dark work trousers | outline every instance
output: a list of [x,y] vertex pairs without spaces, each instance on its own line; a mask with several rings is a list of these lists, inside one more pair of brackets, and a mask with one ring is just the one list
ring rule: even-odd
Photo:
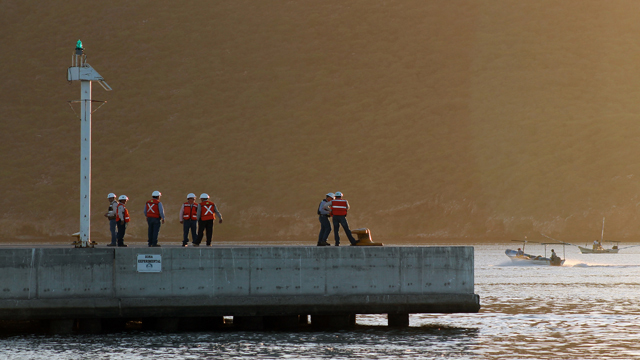
[[158,236],[161,225],[161,218],[147,217],[148,229],[148,245],[150,246],[157,245],[158,240]]
[[198,220],[198,238],[196,243],[194,244],[200,244],[203,238],[204,231],[206,230],[207,244],[208,245],[210,245],[212,240],[214,219],[210,219],[212,220]]
[[352,235],[347,221],[346,216],[338,215],[333,215],[333,221],[335,240],[335,244],[337,247],[340,243],[339,230],[341,224],[351,244],[355,244],[357,242]]
[[117,228],[116,221],[115,219],[111,219],[110,221],[109,219],[109,226],[111,234],[111,245],[115,246],[116,244],[117,246]]
[[197,238],[196,234],[197,230],[197,220],[184,220],[183,223],[183,243],[181,244],[186,245],[189,241],[188,237],[189,233],[190,230],[191,232],[192,240],[195,244]]
[[319,215],[319,221],[321,225],[321,229],[320,229],[318,241],[319,243],[324,242],[326,242],[331,232],[331,225],[329,219],[329,217],[325,215]]
[[124,238],[127,226],[127,223],[125,222],[119,221],[121,222],[117,222],[117,245],[119,246],[124,245],[123,238]]

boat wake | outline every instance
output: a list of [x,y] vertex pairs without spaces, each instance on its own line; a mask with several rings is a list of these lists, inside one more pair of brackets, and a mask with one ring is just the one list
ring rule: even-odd
[[494,266],[515,267],[538,267],[543,266],[541,267],[550,266],[547,264],[541,264],[529,262],[517,262],[508,261],[501,263]]
[[[595,263],[588,263],[576,260],[567,259],[562,267],[592,268],[599,268],[597,267],[606,268],[640,268],[640,265],[634,264],[617,264]],[[506,261],[492,266],[503,267],[547,267],[548,265],[530,263],[520,262],[515,263],[510,261]]]
[[578,267],[593,268],[597,267],[608,268],[640,268],[640,265],[635,265],[631,264],[627,265],[623,264],[592,264],[581,262],[574,262],[574,263],[567,261],[564,266],[571,267]]

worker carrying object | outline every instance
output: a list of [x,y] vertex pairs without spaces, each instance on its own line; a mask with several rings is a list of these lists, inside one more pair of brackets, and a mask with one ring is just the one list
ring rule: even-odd
[[125,205],[129,199],[126,195],[122,195],[118,198],[119,202],[116,211],[117,235],[117,247],[127,247],[123,241],[127,226],[130,221],[130,218],[128,210]]
[[160,200],[162,194],[158,191],[153,191],[152,195],[152,199],[146,202],[145,206],[144,213],[147,219],[148,227],[148,247],[161,247],[158,243],[158,236],[161,225],[165,223],[165,216],[163,206]]
[[179,215],[180,223],[183,224],[183,239],[182,246],[187,248],[189,240],[188,235],[191,230],[192,242],[195,243],[197,239],[196,235],[197,227],[197,222],[198,218],[197,216],[198,204],[195,203],[196,197],[195,193],[189,193],[187,196],[187,202],[183,203]]
[[335,193],[335,199],[332,200],[329,205],[331,209],[333,220],[335,242],[335,246],[339,246],[340,243],[339,230],[341,224],[345,233],[350,241],[351,245],[356,245],[357,241],[352,235],[346,218],[348,211],[350,208],[348,201],[342,198],[343,194],[339,191]]
[[331,216],[331,209],[329,206],[330,202],[334,199],[334,193],[327,193],[324,198],[320,203],[318,207],[318,212],[319,220],[321,227],[318,240],[317,246],[330,246],[327,240],[331,232],[331,225],[329,219]]
[[201,201],[198,205],[197,215],[198,223],[198,240],[192,244],[195,246],[199,246],[204,236],[205,229],[207,238],[206,245],[211,246],[213,231],[214,219],[219,218],[219,223],[223,222],[221,214],[213,201],[209,201],[209,194],[203,193],[200,197]]

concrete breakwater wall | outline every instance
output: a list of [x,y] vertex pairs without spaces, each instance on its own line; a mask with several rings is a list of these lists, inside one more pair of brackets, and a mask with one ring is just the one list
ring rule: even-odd
[[446,312],[477,312],[480,306],[478,296],[474,294],[474,248],[465,246],[443,247],[265,247],[137,248],[0,248],[0,320],[110,318],[232,316],[236,317],[357,314],[376,313],[400,314]]

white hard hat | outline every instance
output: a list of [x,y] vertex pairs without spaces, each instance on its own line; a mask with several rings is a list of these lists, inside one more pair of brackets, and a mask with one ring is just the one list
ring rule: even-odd
[[335,197],[341,197],[344,195],[339,191],[335,193]]
[[161,193],[158,191],[153,191],[152,196],[152,197],[161,196]]
[[327,193],[326,196],[328,197],[335,198],[335,197],[334,193]]
[[187,199],[193,198],[194,200],[196,197],[197,196],[193,193],[190,193],[187,195]]
[[121,201],[122,200],[129,200],[129,198],[125,195],[121,195],[118,199]]
[[200,199],[208,199],[210,198],[208,194],[204,193],[203,192],[200,196]]
[[109,193],[108,196],[108,198],[116,198],[116,194],[112,193]]

